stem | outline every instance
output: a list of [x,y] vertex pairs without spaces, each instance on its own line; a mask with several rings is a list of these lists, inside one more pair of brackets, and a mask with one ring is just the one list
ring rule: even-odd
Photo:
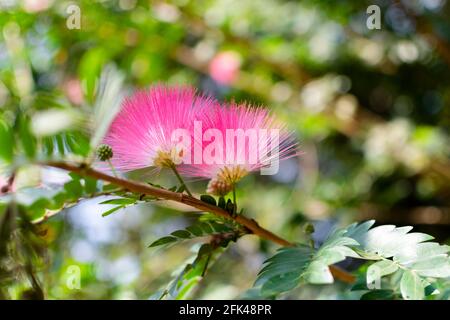
[[209,253],[203,270],[201,276],[204,277],[208,267],[212,254],[213,253]]
[[115,177],[118,177],[117,173],[111,161],[108,159],[107,162],[112,172]]
[[[138,182],[131,181],[111,176],[99,171],[90,168],[83,164],[81,165],[70,164],[65,162],[49,162],[40,164],[58,168],[77,173],[82,176],[88,176],[97,179],[109,182],[132,192],[141,193],[163,199],[170,200],[185,204],[202,211],[210,212],[221,217],[233,220],[247,228],[253,234],[265,239],[286,247],[294,246],[294,244],[278,236],[270,231],[263,228],[254,220],[241,215],[232,216],[227,211],[208,203],[202,201],[191,196],[162,189]],[[346,283],[352,283],[356,280],[353,275],[332,264],[329,268],[334,277]]]
[[192,197],[193,196],[192,194],[185,183],[183,178],[181,176],[176,168],[176,167],[174,164],[170,167],[174,173],[188,195]]
[[233,213],[236,214],[237,212],[237,208],[236,193],[236,188],[234,183],[233,186],[232,192],[233,198],[233,203],[234,205],[233,209]]
[[89,197],[83,197],[72,203],[65,204],[64,206],[55,210],[52,210],[48,211],[41,217],[31,221],[32,225],[37,225],[41,224],[45,222],[52,217],[58,214],[64,210],[69,208],[79,203],[80,200],[86,199],[90,199],[96,197],[102,196],[111,195],[115,192],[123,190],[121,188],[117,188],[117,189],[104,192],[99,192],[91,194]]

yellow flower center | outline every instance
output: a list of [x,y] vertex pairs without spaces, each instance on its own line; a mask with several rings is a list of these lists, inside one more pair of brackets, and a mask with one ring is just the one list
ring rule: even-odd
[[153,160],[153,165],[160,168],[171,168],[176,165],[182,163],[184,153],[184,149],[181,149],[174,147],[169,151],[167,151],[159,150]]
[[157,154],[153,160],[153,165],[160,168],[169,168],[173,167],[174,163],[174,162],[170,153],[162,151],[158,151],[158,153]]
[[207,193],[219,196],[223,196],[227,194],[232,190],[234,185],[241,179],[249,173],[244,167],[238,165],[238,166],[229,167],[225,167],[217,174],[216,178],[211,179],[207,187]]
[[221,169],[219,173],[217,175],[217,180],[222,181],[229,184],[234,184],[236,183],[248,174],[248,172],[244,167],[240,165],[236,165],[236,166],[229,167],[227,166]]

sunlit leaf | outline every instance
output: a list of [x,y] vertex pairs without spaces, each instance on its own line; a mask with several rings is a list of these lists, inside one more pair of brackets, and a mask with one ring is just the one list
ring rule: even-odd
[[424,297],[424,289],[423,283],[420,277],[411,271],[405,270],[401,279],[400,286],[401,292],[404,299],[409,300],[422,300]]
[[343,260],[347,257],[353,257],[357,255],[349,248],[358,244],[356,241],[348,237],[344,236],[346,229],[336,231],[330,235],[320,248],[314,249],[309,246],[301,245],[279,249],[277,253],[265,262],[265,266],[259,273],[255,286],[260,286],[264,295],[271,295],[291,290],[299,285],[302,280],[308,283],[320,284],[333,283],[333,277],[328,266]]

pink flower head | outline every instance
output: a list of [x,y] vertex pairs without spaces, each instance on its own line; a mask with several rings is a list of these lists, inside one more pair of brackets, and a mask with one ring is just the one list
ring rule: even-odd
[[236,52],[230,51],[226,51],[217,54],[211,61],[209,65],[209,73],[212,78],[216,81],[221,84],[227,85],[231,84],[236,80],[238,76],[241,63],[240,56]]
[[195,159],[192,165],[182,166],[180,170],[184,175],[211,179],[207,192],[219,195],[223,195],[229,192],[233,186],[242,178],[251,172],[261,170],[261,174],[271,175],[277,173],[279,161],[297,155],[297,145],[291,132],[286,129],[285,125],[275,119],[267,110],[243,104],[230,104],[232,105],[214,108],[211,112],[202,115],[202,130],[203,136],[202,159]]
[[214,106],[216,102],[211,98],[197,95],[194,89],[190,87],[167,87],[158,85],[152,87],[148,90],[139,91],[125,100],[120,111],[112,123],[103,142],[110,146],[113,152],[112,163],[118,170],[126,171],[153,166],[160,168],[169,167],[180,161],[184,153],[192,150],[180,148],[180,144],[173,140],[173,133],[177,130],[184,130],[191,133],[193,125],[199,114]]

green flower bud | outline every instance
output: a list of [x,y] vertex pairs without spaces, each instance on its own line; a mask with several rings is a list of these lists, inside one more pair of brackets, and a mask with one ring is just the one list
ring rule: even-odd
[[106,161],[110,160],[113,156],[113,152],[112,148],[109,145],[103,144],[97,148],[97,156],[100,161]]

